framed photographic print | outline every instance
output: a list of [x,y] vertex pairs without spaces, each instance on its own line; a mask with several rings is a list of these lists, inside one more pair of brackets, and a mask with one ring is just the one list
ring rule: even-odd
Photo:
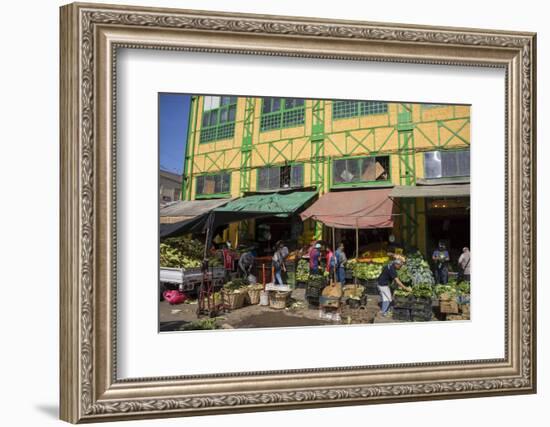
[[529,33],[87,4],[73,4],[61,7],[61,418],[72,423],[115,420],[527,393],[536,392],[535,179],[535,34]]

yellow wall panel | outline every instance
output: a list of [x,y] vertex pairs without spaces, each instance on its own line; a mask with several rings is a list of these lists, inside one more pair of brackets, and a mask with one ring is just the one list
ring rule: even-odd
[[353,118],[347,118],[332,120],[332,132],[338,132],[352,129],[356,129],[359,128],[359,118],[355,117]]
[[391,154],[390,157],[390,177],[392,184],[396,185],[400,185],[400,160],[398,155],[396,154]]
[[375,144],[374,149],[383,152],[392,151],[397,150],[398,146],[398,133],[394,127],[385,127],[383,128],[379,128],[375,130]]
[[418,121],[445,120],[454,118],[454,111],[453,106],[448,106],[428,108],[419,105],[419,109],[421,112],[421,116]]
[[240,175],[239,171],[233,171],[235,172],[230,172],[231,175],[230,180],[230,186],[231,196],[234,197],[239,197],[240,195]]
[[374,127],[385,126],[389,124],[389,116],[386,114],[374,114],[376,115],[371,115],[360,117],[359,122],[359,128],[369,128]]
[[305,135],[305,128],[304,126],[301,126],[297,127],[285,128],[281,130],[281,139],[285,139],[292,138],[301,137]]
[[470,117],[470,106],[464,106],[456,105],[458,106],[454,106],[454,109],[455,117]]

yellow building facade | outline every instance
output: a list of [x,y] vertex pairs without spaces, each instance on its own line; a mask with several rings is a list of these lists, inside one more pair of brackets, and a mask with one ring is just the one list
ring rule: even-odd
[[[407,186],[445,182],[463,182],[469,180],[470,106],[400,103],[373,101],[352,101],[216,96],[192,96],[182,192],[183,200],[229,197],[241,197],[247,193],[275,191],[286,189],[314,188],[321,195],[328,192],[349,189]],[[399,204],[400,218],[396,223],[394,232],[399,239],[426,250],[426,217],[427,201],[422,198],[402,199]],[[322,226],[308,224],[303,231],[322,238]]]

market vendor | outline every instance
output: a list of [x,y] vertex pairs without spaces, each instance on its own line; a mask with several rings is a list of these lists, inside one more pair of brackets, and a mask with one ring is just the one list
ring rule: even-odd
[[247,278],[251,275],[256,255],[255,248],[252,249],[243,253],[240,257],[238,261],[239,270],[243,273],[243,277]]
[[337,281],[343,285],[345,284],[345,264],[347,263],[347,259],[346,255],[344,251],[344,243],[340,242],[336,251],[335,256],[335,265],[336,271]]
[[319,270],[321,258],[321,244],[317,241],[312,247],[309,252],[309,261],[310,273],[315,275],[319,274]]
[[285,247],[282,242],[278,242],[276,250],[272,258],[272,262],[274,269],[274,283],[281,285],[283,285],[282,273],[286,272],[285,257]]
[[434,272],[435,280],[436,284],[448,284],[448,263],[450,260],[449,254],[444,243],[440,241],[437,249],[433,252],[432,257],[433,262],[434,260],[435,266]]
[[401,289],[410,291],[410,288],[404,285],[398,277],[398,271],[403,266],[403,262],[401,259],[397,259],[383,267],[382,271],[378,278],[378,289],[381,299],[381,315],[385,317],[388,315],[389,310],[392,299],[392,294],[390,286],[394,281]]
[[465,280],[470,282],[470,252],[468,247],[463,247],[463,251],[458,260],[458,264],[460,269],[459,274],[459,281]]
[[225,274],[225,280],[228,281],[230,280],[230,274],[234,268],[234,261],[236,257],[235,253],[232,249],[231,244],[228,240],[222,249],[223,263]]

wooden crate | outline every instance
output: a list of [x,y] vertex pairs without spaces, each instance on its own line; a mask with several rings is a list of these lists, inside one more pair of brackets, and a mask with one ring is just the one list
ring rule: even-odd
[[470,315],[470,304],[463,304],[458,308],[460,308],[460,312],[464,315],[469,317]]

